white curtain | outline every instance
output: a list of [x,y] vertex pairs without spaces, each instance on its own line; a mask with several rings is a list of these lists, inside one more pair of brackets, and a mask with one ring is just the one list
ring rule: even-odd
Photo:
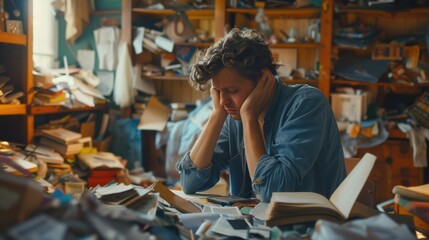
[[58,59],[56,59],[58,55],[58,24],[55,17],[54,11],[51,5],[52,0],[33,0],[33,59],[34,67],[49,68],[58,68]]

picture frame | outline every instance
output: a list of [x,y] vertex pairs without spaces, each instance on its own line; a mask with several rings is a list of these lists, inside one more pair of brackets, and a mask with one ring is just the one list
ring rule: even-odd
[[6,23],[6,30],[8,33],[19,34],[23,34],[22,21],[18,20],[7,20]]

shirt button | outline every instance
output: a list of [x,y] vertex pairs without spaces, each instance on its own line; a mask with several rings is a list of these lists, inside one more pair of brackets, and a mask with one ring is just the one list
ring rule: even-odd
[[262,184],[262,180],[258,178],[256,178],[255,180],[254,178],[253,184],[258,185]]

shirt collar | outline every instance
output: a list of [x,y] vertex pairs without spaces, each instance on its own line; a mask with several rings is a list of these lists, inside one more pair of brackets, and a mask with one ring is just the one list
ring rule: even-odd
[[271,102],[268,110],[266,113],[264,120],[266,122],[271,122],[275,112],[279,103],[280,98],[281,86],[283,84],[278,76],[275,76],[276,84],[276,86],[274,96]]

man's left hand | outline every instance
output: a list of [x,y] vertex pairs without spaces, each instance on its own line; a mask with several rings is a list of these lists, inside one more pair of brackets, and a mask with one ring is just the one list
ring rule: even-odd
[[276,83],[273,75],[268,69],[264,69],[262,75],[258,81],[257,85],[246,99],[240,109],[240,114],[242,118],[250,117],[254,117],[259,118],[260,114],[264,111],[269,104],[272,99]]

